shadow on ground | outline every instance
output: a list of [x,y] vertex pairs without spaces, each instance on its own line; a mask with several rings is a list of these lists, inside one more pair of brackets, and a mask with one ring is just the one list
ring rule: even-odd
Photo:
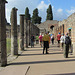
[[41,55],[48,55],[59,54],[63,54],[63,52],[55,52],[55,53],[43,54],[22,54],[19,56],[33,56],[36,55],[34,56]]
[[25,50],[28,51],[42,51],[42,49],[38,49],[32,50],[34,49],[30,50]]
[[66,60],[56,60],[44,61],[39,61],[27,62],[21,62],[11,63],[8,65],[17,65],[30,64],[36,64],[49,63],[53,63],[66,62],[73,62],[74,61],[75,63],[75,59],[70,59]]
[[47,75],[75,75],[75,73],[66,73],[64,74],[44,74]]

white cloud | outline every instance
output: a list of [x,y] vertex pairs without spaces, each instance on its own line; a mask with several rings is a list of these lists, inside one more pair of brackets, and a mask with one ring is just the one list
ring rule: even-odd
[[[50,4],[51,4],[51,1],[50,0],[46,0],[50,3],[49,4],[46,4],[44,0],[43,0],[39,3],[40,0],[7,0],[8,2],[6,5],[6,18],[9,23],[10,21],[10,17],[11,9],[14,7],[18,8],[17,15],[18,23],[19,25],[19,20],[20,20],[19,16],[20,14],[24,14],[25,12],[25,8],[28,7],[29,9],[29,13],[32,15],[34,9],[37,8],[38,8],[39,12],[39,16],[43,17],[42,18],[42,22],[43,22],[47,19],[46,18],[47,13],[46,12],[49,5]],[[52,7],[54,20],[62,20],[66,18],[67,16],[63,11],[63,9],[59,8],[60,9],[55,9],[53,5]],[[74,12],[74,8],[70,9],[72,10],[67,10],[68,13],[70,13]]]
[[60,8],[56,11],[59,12],[63,12],[63,9]]
[[8,2],[6,5],[6,18],[8,22],[10,22],[10,18],[11,10],[14,6],[15,7],[18,9],[17,14],[18,23],[19,25],[19,20],[20,20],[19,16],[20,14],[24,14],[25,12],[25,8],[28,7],[29,9],[29,13],[32,15],[33,10],[36,8],[40,0],[7,0]]
[[44,4],[44,1],[41,1],[41,4]]
[[[55,9],[53,5],[52,7],[53,15],[53,19],[56,20],[62,20],[67,18],[67,15],[64,13],[62,8]],[[47,13],[46,12],[49,5],[50,4],[45,4],[44,0],[43,2],[42,0],[41,2],[37,7],[39,10],[39,14],[42,18],[42,22],[46,20],[46,17]],[[51,0],[49,0],[49,1],[50,1]]]
[[8,22],[10,22],[10,14],[11,10],[7,8],[6,9],[6,17]]
[[44,0],[43,2],[42,0],[38,5],[37,7],[39,11],[39,16],[43,17],[42,18],[42,22],[44,22],[46,19],[46,12],[49,5],[50,4],[45,4]]
[[41,1],[41,2],[37,7],[38,9],[43,11],[48,8],[48,5],[43,2],[45,1]]
[[67,15],[64,13],[62,8],[57,9],[53,8],[53,14],[54,20],[56,20],[60,21],[67,18]]
[[71,9],[70,10],[66,10],[66,11],[68,14],[68,16],[75,12],[75,7],[71,7]]

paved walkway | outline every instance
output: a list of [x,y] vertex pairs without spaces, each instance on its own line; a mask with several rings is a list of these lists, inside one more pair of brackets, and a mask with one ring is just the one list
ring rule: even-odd
[[15,60],[11,63],[10,64],[9,66],[25,66],[30,68],[28,69],[27,67],[28,70],[26,75],[75,75],[75,55],[69,55],[69,58],[64,58],[63,53],[63,51],[59,50],[61,49],[56,46],[58,45],[51,45],[48,52],[50,53],[48,54],[42,54],[42,48],[38,45],[33,48],[29,48],[25,51],[23,52],[21,56],[20,56]]

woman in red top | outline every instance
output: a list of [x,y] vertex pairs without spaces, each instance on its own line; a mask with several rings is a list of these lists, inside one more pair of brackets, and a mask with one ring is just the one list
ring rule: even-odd
[[60,41],[61,35],[62,34],[58,33],[57,38],[58,43],[58,47],[60,47]]
[[41,34],[39,37],[40,46],[42,47],[42,40],[43,36]]

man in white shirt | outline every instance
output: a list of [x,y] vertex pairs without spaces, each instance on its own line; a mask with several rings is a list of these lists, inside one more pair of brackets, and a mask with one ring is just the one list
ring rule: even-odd
[[65,41],[65,37],[63,33],[62,32],[60,40],[61,46],[61,50],[63,50],[63,48]]

